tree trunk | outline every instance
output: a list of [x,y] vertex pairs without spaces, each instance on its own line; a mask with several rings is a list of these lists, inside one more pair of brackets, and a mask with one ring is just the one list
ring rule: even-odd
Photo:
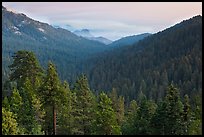
[[56,135],[56,112],[55,105],[53,105],[53,135]]

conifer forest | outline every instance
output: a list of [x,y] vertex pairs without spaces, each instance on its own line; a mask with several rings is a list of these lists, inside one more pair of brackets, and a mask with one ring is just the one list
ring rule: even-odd
[[139,35],[127,36],[117,40],[111,40],[107,38],[91,35],[91,30],[86,29],[73,31],[68,30],[35,20],[22,13],[17,13],[2,5],[2,134],[5,135],[202,135],[202,15],[196,15],[155,33],[146,32]]

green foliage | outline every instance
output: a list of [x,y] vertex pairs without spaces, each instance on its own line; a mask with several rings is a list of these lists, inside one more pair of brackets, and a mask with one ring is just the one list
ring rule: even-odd
[[189,131],[189,127],[192,119],[191,120],[191,115],[192,111],[191,113],[191,108],[188,95],[185,95],[184,97],[184,101],[183,106],[184,104],[183,109],[183,124],[184,128],[182,129],[184,129],[183,134],[188,135],[189,133],[188,129]]
[[19,91],[15,88],[14,88],[11,96],[10,103],[10,108],[11,112],[12,112],[17,116],[17,120],[21,120],[20,119],[22,113],[21,109],[23,104],[22,98],[19,93]]
[[[79,37],[67,30],[60,28],[55,28],[52,26],[42,22],[36,21],[26,16],[22,16],[22,14],[17,14],[10,12],[6,10],[2,10],[2,57],[3,55],[2,62],[3,78],[5,79],[10,73],[7,66],[11,64],[12,61],[11,56],[16,52],[20,50],[26,50],[34,52],[42,65],[46,67],[47,62],[50,60],[55,63],[58,68],[59,72],[59,77],[63,80],[71,81],[74,82],[78,73],[82,70],[83,66],[81,65],[81,61],[82,61],[97,53],[104,51],[107,47],[107,46],[99,42],[86,39],[87,38]],[[15,26],[18,28],[22,35],[16,35],[12,29],[7,29],[12,27]],[[46,33],[39,31],[38,28],[44,29]],[[25,24],[21,22],[24,20]]]
[[102,91],[99,96],[99,100],[96,112],[96,116],[95,125],[96,130],[95,134],[100,135],[110,135],[121,134],[120,127],[117,122],[116,117],[116,115],[112,107],[112,102],[110,98],[104,93]]
[[32,88],[34,88],[31,83],[29,79],[27,77],[25,81],[25,82],[21,88],[21,93],[23,100],[23,104],[21,109],[23,112],[20,117],[20,121],[19,124],[26,130],[25,133],[28,134],[34,134],[32,133],[38,134],[42,134],[41,129],[41,125],[39,125],[43,123],[44,112],[45,113],[42,107],[42,104],[39,98],[38,99],[34,89]]
[[[200,16],[194,18],[146,38],[136,44],[96,56],[95,60],[90,57],[88,65],[85,60],[90,52],[85,51],[85,54],[81,55],[81,48],[79,52],[75,49],[76,54],[63,54],[72,51],[65,49],[66,42],[62,42],[58,49],[51,42],[47,51],[40,42],[38,46],[42,48],[38,54],[43,65],[45,65],[44,61],[50,59],[55,61],[59,69],[59,76],[54,64],[49,62],[46,75],[44,74],[33,52],[27,51],[19,51],[14,54],[13,59],[14,63],[10,65],[11,73],[5,69],[2,71],[4,83],[3,91],[2,130],[3,134],[54,134],[53,128],[56,126],[56,133],[62,135],[82,134],[87,135],[95,134],[98,135],[113,135],[117,134],[134,135],[198,135],[202,134],[202,80],[201,76],[202,72],[201,45],[201,25]],[[67,82],[61,83],[60,78],[73,80],[82,70],[88,74],[91,86],[96,90],[96,97],[92,92],[89,86],[88,78],[84,75],[78,78],[73,86],[68,84]],[[9,46],[4,43],[4,55],[8,56]],[[101,88],[108,91],[112,90],[108,97],[104,92],[100,93]],[[9,57],[2,62],[7,65],[11,62]],[[167,87],[170,81],[174,81],[175,85],[172,84]],[[4,34],[3,41],[8,40]],[[18,41],[11,38],[11,42]],[[57,125],[52,121],[57,120]],[[5,82],[9,77],[10,81]],[[105,59],[100,57],[105,55]],[[66,66],[63,61],[67,61]],[[72,62],[75,57],[75,63]],[[55,117],[54,112],[58,115]],[[45,52],[45,55],[41,54]]]
[[3,106],[2,108],[2,134],[5,135],[17,135],[18,133],[18,124],[13,113],[8,110],[6,110]]
[[[49,62],[48,65],[47,73],[44,80],[42,85],[41,86],[40,91],[42,95],[44,105],[59,105],[61,100],[63,98],[63,92],[61,88],[61,83],[59,79],[58,75],[56,71],[56,69],[53,63]],[[61,97],[62,97],[61,99],[60,97]]]
[[10,80],[12,81],[16,81],[18,87],[22,86],[22,85],[25,81],[26,78],[28,78],[31,82],[34,87],[36,80],[36,78],[42,75],[42,69],[41,69],[37,60],[33,52],[27,51],[25,51],[21,50],[23,51],[18,51],[13,57],[13,64],[12,64],[8,67],[10,68],[12,72],[10,76]]
[[192,99],[193,99],[193,103],[192,107],[191,111],[192,109],[190,116],[191,116],[190,120],[192,121],[189,123],[189,127],[188,132],[190,135],[202,135],[202,95],[198,94],[196,95],[194,95]]
[[117,121],[120,126],[121,126],[124,120],[124,115],[125,111],[124,104],[124,97],[120,96],[119,95],[118,101],[117,105],[118,103],[118,107],[116,113]]
[[152,134],[150,121],[154,114],[157,106],[156,105],[153,101],[149,100],[148,100],[145,98],[144,97],[141,101],[140,105],[139,103],[139,108],[136,115],[133,116],[133,127],[130,127],[134,129],[132,134],[147,135]]
[[94,63],[94,66],[87,75],[90,81],[90,87],[94,89],[110,91],[114,86],[117,90],[118,95],[123,95],[126,101],[136,100],[141,91],[146,95],[147,99],[151,99],[157,101],[161,100],[165,95],[166,88],[171,81],[179,87],[182,97],[187,93],[190,97],[203,91],[202,90],[202,24],[202,16],[197,16],[190,19],[180,23],[172,27],[147,37],[133,45],[125,46],[99,55],[95,62],[91,61],[85,63]]
[[[56,133],[64,135],[80,134],[89,135],[93,134],[100,135],[113,135],[117,134],[134,135],[202,135],[202,43],[202,16],[197,16],[158,33],[152,35],[132,45],[125,46],[118,48],[108,48],[101,44],[78,37],[68,31],[61,29],[55,29],[47,24],[39,23],[19,14],[14,14],[2,8],[3,23],[2,24],[2,65],[2,88],[3,92],[2,113],[2,133],[6,135],[9,134],[33,134],[37,135],[44,134],[54,134],[53,127],[57,127]],[[16,35],[8,28],[19,25],[23,19],[31,21],[20,29],[22,33],[21,37]],[[46,75],[44,73],[35,56],[33,50],[44,67],[49,59],[54,63],[49,62]],[[87,74],[88,78],[84,75],[78,78],[73,86],[65,81],[62,85],[61,80],[67,79],[71,84],[82,72]],[[50,33],[43,34],[36,29],[36,24],[40,24],[44,28]],[[111,89],[110,98],[104,93],[98,92],[102,90],[110,91]],[[112,49],[107,52],[100,54],[93,55],[106,49]],[[45,35],[48,41],[40,39]],[[92,93],[92,89],[95,89],[96,96]],[[174,85],[167,86],[173,80]],[[54,62],[58,69],[59,75],[58,75]],[[23,50],[17,51],[21,49],[27,49],[28,51]],[[57,124],[53,123],[56,119]]]
[[125,116],[125,120],[123,124],[122,125],[121,130],[122,128],[122,133],[125,135],[133,135],[134,133],[134,129],[135,131],[134,126],[134,117],[136,117],[138,112],[139,106],[138,106],[136,101],[134,100],[131,101]]
[[181,117],[183,109],[183,105],[180,99],[179,92],[180,91],[171,84],[168,88],[168,90],[165,100],[167,104],[166,109],[166,111],[167,115],[166,120],[168,124],[166,133],[164,134],[173,135],[171,134],[175,135],[178,135],[183,134],[182,131],[182,117]]
[[153,127],[152,132],[152,134],[157,135],[165,135],[167,129],[168,123],[166,120],[167,120],[167,116],[166,109],[167,105],[166,102],[162,101],[161,100],[158,104],[158,106],[155,113],[152,118],[151,121],[151,126]]
[[76,100],[77,98],[75,93],[72,93],[69,87],[69,84],[65,81],[63,85],[64,85],[63,88],[64,86],[64,91],[67,92],[67,98],[66,102],[61,105],[58,109],[59,113],[58,114],[58,122],[59,126],[58,129],[57,134],[62,135],[70,135],[75,133],[74,130],[75,132],[75,128],[76,126],[74,125],[75,119],[75,115],[73,114],[76,114],[76,104],[77,100]]
[[2,107],[4,107],[4,109],[9,110],[10,110],[10,106],[9,101],[7,96],[5,97],[4,98],[2,102]]
[[[41,92],[43,100],[42,100],[44,108],[45,108],[46,113],[45,120],[45,124],[47,129],[45,130],[48,130],[48,134],[52,134],[55,132],[56,132],[54,128],[55,125],[54,120],[56,120],[55,113],[57,108],[56,107],[60,106],[63,101],[61,100],[65,100],[66,103],[66,99],[67,93],[64,91],[60,81],[55,67],[53,63],[49,62],[48,65],[47,73],[44,79],[43,83],[39,89],[39,92]],[[53,131],[52,133],[51,129],[52,127]],[[52,112],[53,110],[53,113],[49,113]],[[50,125],[54,124],[53,126]],[[53,122],[53,123],[51,122],[52,120]],[[51,121],[49,120],[52,119]]]
[[77,96],[77,100],[76,109],[77,110],[76,115],[75,121],[78,126],[78,130],[76,134],[91,134],[92,132],[92,125],[94,118],[94,112],[96,101],[95,97],[91,90],[90,91],[88,81],[85,75],[83,75],[79,77],[79,78],[76,82],[74,88],[74,90]]
[[187,106],[187,104],[186,102],[184,106],[181,100],[179,94],[179,90],[172,84],[171,83],[168,87],[167,93],[164,100],[161,102],[159,104],[156,110],[156,112],[152,119],[151,123],[153,127],[153,134],[172,135],[181,135],[186,134],[187,130],[187,126],[185,122],[187,122],[187,119],[185,118],[187,115],[187,113],[185,112],[187,109],[185,106]]
[[112,102],[112,106],[114,111],[116,112],[116,116],[118,124],[121,126],[122,123],[124,119],[124,97],[120,96],[118,98],[117,92],[115,88],[113,88],[111,93],[110,94],[110,98]]

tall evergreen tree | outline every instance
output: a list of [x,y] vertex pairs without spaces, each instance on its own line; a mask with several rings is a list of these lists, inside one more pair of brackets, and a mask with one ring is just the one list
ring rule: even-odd
[[165,100],[167,104],[166,108],[167,116],[166,120],[168,124],[168,126],[164,128],[167,128],[167,132],[164,134],[173,135],[178,135],[182,134],[182,119],[181,117],[183,109],[183,105],[180,99],[179,92],[179,90],[171,84],[170,84],[167,90],[167,96],[166,94]]
[[115,88],[112,88],[112,90],[110,94],[110,97],[112,101],[112,104],[114,111],[117,111],[117,109],[118,97],[117,92]]
[[168,132],[165,130],[169,130],[167,128],[168,124],[167,117],[166,109],[167,107],[167,103],[165,101],[162,101],[158,102],[158,105],[156,111],[151,120],[152,134],[155,135],[164,135]]
[[24,111],[23,104],[26,104],[23,101],[18,89],[17,90],[15,86],[13,89],[13,90],[12,94],[10,98],[10,110],[13,114],[18,124],[18,126],[21,131],[21,133],[26,133],[26,129],[24,128],[25,124],[24,126],[25,123],[23,123],[24,118],[23,115]]
[[184,128],[182,129],[184,129],[183,134],[188,135],[189,133],[189,129],[190,123],[192,119],[191,118],[191,107],[189,103],[189,99],[188,95],[185,95],[184,97],[184,101],[183,114],[183,118],[182,116],[183,120],[183,124]]
[[10,109],[16,116],[18,121],[17,122],[19,123],[22,117],[21,118],[22,110],[21,110],[23,103],[22,98],[19,93],[19,91],[15,88],[14,88],[11,96],[10,103]]
[[63,85],[64,85],[64,89],[66,93],[67,91],[67,101],[60,106],[58,110],[59,110],[58,117],[59,120],[58,125],[59,126],[58,130],[58,134],[63,135],[70,135],[75,133],[76,126],[74,125],[75,123],[76,106],[77,99],[76,94],[71,91],[69,87],[69,84],[65,81]]
[[138,111],[136,116],[134,116],[133,120],[134,124],[133,125],[135,129],[133,134],[144,135],[150,135],[152,133],[151,124],[150,126],[150,121],[154,114],[157,106],[156,105],[153,101],[145,99],[147,98],[145,97],[143,98],[142,98],[141,102],[140,102]]
[[193,102],[192,107],[191,120],[188,131],[190,135],[201,135],[202,133],[202,97],[201,93],[197,95],[194,95],[192,98]]
[[117,92],[115,88],[112,88],[112,90],[109,96],[110,96],[110,98],[112,102],[112,106],[114,110],[114,111],[116,114],[117,121],[120,126],[121,126],[122,123],[124,118],[124,97],[120,96],[118,98]]
[[119,95],[117,106],[118,106],[116,114],[117,116],[117,121],[120,126],[121,126],[124,121],[124,115],[125,111],[124,104],[124,97],[120,96]]
[[134,117],[136,117],[138,112],[139,107],[138,106],[136,101],[134,100],[133,99],[130,103],[129,108],[128,106],[127,112],[125,116],[125,120],[122,125],[122,134],[127,135],[133,135],[134,133],[135,128],[134,127]]
[[[53,63],[49,62],[48,64],[47,75],[46,75],[43,83],[40,89],[40,91],[42,94],[43,102],[44,106],[46,109],[46,115],[45,122],[48,124],[47,129],[49,131],[48,134],[56,134],[56,120],[57,108],[63,100],[66,100],[66,98],[65,98],[67,95],[65,91],[63,89],[60,81],[55,67]],[[49,115],[50,115],[52,116],[51,121],[52,119],[52,123],[50,126],[50,119]],[[50,129],[50,128],[52,128],[51,132]],[[52,114],[49,113],[52,112]]]
[[10,76],[10,81],[16,81],[17,83],[17,88],[18,90],[20,86],[21,87],[24,82],[26,78],[30,78],[29,79],[34,87],[37,81],[37,77],[42,76],[42,73],[43,71],[38,62],[33,52],[29,51],[21,50],[23,51],[18,51],[18,52],[14,54],[13,59],[14,59],[13,64],[12,64],[8,67],[10,68],[12,72]]
[[29,79],[27,77],[24,84],[23,82],[23,85],[20,90],[21,90],[21,94],[23,102],[22,109],[23,110],[22,115],[23,119],[21,121],[23,124],[29,135],[30,134],[42,134],[41,129],[43,122],[44,113],[45,113],[42,107],[42,104],[40,99],[36,94],[35,89],[32,85]]
[[95,96],[94,95],[90,89],[89,86],[87,78],[85,75],[83,75],[79,77],[79,78],[76,82],[74,86],[74,91],[76,92],[77,98],[77,109],[76,107],[77,112],[76,121],[79,129],[78,130],[76,134],[91,134],[92,130],[92,125],[94,118],[94,110],[96,102]]
[[96,117],[95,126],[96,130],[95,134],[100,135],[108,135],[121,134],[120,127],[117,122],[116,117],[116,115],[112,107],[112,102],[110,98],[103,92],[99,94],[99,100],[96,112]]

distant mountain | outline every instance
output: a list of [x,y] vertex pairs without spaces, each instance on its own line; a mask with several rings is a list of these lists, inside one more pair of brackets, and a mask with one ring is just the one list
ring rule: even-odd
[[87,39],[97,41],[107,45],[111,43],[112,43],[112,41],[106,38],[102,37],[87,37]]
[[75,34],[79,36],[86,37],[93,37],[93,36],[88,29],[83,29],[81,30],[77,30],[73,32]]
[[109,46],[114,47],[118,47],[127,45],[131,45],[139,41],[140,40],[144,39],[146,37],[152,35],[149,33],[144,33],[142,34],[136,35],[124,37],[111,43],[110,45],[109,43]]
[[90,85],[92,89],[99,89],[103,91],[111,91],[113,87],[114,87],[119,95],[123,95],[127,101],[135,99],[137,100],[139,95],[144,94],[148,99],[152,99],[158,101],[165,96],[167,86],[172,83],[177,86],[179,90],[182,97],[186,94],[193,98],[194,95],[202,95],[202,16],[199,15],[184,21],[173,26],[169,28],[147,37],[132,45],[128,46],[123,46],[114,51],[114,49],[99,56],[97,60],[93,62],[94,66],[89,72],[89,79]]
[[[28,17],[22,13],[18,13],[11,11],[7,10],[6,8],[2,6],[2,49],[3,63],[3,67],[6,68],[10,62],[12,54],[19,50],[28,50],[33,51],[37,56],[42,64],[47,64],[47,60],[51,60],[59,67],[59,71],[62,79],[66,79],[70,80],[73,74],[74,76],[74,71],[81,70],[81,68],[75,68],[77,63],[90,57],[94,54],[104,51],[107,47],[103,43],[91,40],[85,39],[87,38],[80,37],[69,31],[65,29],[60,28],[56,28],[46,23],[39,22]],[[59,66],[65,66],[67,69],[63,68]]]
[[79,36],[81,36],[90,40],[92,40],[100,42],[107,45],[111,43],[112,43],[112,41],[106,38],[102,37],[96,37],[92,35],[88,29],[83,29],[81,30],[77,30],[73,32],[75,34]]

